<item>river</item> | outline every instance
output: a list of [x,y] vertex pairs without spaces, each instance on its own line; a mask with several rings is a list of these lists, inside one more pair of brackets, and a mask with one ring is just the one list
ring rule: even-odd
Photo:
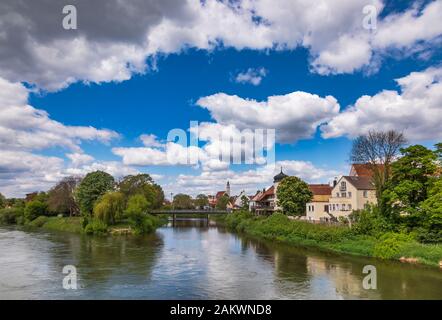
[[[93,237],[69,233],[38,231],[24,231],[16,228],[0,227],[0,299],[442,299],[442,271],[436,268],[404,264],[397,262],[326,253],[313,249],[300,248],[250,239],[244,236],[231,233],[204,220],[192,219],[177,222],[174,227],[169,226],[158,229],[155,234],[144,237]],[[65,290],[62,285],[65,275],[61,272],[66,265],[76,266],[78,282],[77,290]],[[362,271],[365,265],[375,265],[377,276],[377,289],[363,289],[363,280],[366,275]]]

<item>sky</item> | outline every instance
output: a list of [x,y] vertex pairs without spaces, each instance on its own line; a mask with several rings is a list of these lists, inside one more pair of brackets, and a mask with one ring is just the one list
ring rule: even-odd
[[[259,0],[223,1],[127,0],[68,1],[76,8],[76,29],[64,29],[63,1],[21,1],[3,0],[0,7],[0,192],[9,197],[20,197],[29,192],[47,190],[64,177],[99,170],[107,171],[117,179],[129,174],[149,173],[166,193],[211,194],[223,189],[229,179],[234,194],[244,190],[250,194],[270,185],[273,177],[282,167],[285,173],[298,176],[310,183],[327,183],[336,176],[348,173],[352,139],[371,130],[397,130],[403,132],[410,143],[420,143],[429,147],[442,140],[442,45],[442,0],[426,1],[355,1]],[[251,163],[237,163],[218,157],[226,147],[218,136],[239,137],[260,131],[275,132],[275,140],[269,140],[267,154],[274,152],[275,159],[262,159],[252,154]],[[185,144],[167,137],[176,129],[186,135]],[[245,145],[242,152],[250,155],[254,145]],[[190,137],[196,134],[200,141],[190,146]],[[191,122],[198,123],[198,133],[191,128]]]

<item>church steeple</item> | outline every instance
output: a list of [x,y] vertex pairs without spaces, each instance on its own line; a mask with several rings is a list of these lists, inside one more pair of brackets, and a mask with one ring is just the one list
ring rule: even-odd
[[229,197],[230,197],[230,190],[231,192],[230,187],[230,183],[231,182],[227,181],[226,188],[226,192]]

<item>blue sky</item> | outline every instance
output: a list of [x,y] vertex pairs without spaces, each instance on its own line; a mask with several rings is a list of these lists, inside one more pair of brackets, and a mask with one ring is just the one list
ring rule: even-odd
[[[282,1],[276,5],[288,12],[288,16],[270,8],[265,0],[257,2],[254,12],[260,12],[269,25],[256,26],[250,19],[249,3],[240,1],[243,10],[236,11],[223,2],[208,2],[210,6],[193,1],[186,10],[194,10],[194,18],[171,12],[170,8],[162,8],[161,14],[168,24],[157,30],[161,23],[154,19],[138,30],[128,29],[122,40],[99,26],[99,22],[82,20],[79,7],[79,30],[71,33],[38,34],[38,30],[27,35],[34,39],[35,51],[24,52],[26,46],[4,43],[18,57],[25,53],[32,58],[31,68],[23,72],[19,63],[3,57],[0,66],[0,79],[13,88],[8,90],[28,91],[16,105],[31,105],[29,128],[12,128],[9,122],[4,127],[37,138],[43,131],[45,142],[31,142],[27,135],[24,143],[5,145],[5,160],[0,167],[0,192],[12,195],[48,188],[60,178],[70,174],[83,174],[95,169],[107,169],[116,176],[139,172],[151,173],[167,192],[215,192],[231,179],[234,192],[245,189],[249,192],[270,185],[272,173],[266,168],[259,172],[259,166],[231,165],[220,168],[165,164],[151,157],[150,151],[159,157],[167,150],[165,139],[172,128],[188,129],[190,121],[241,129],[272,128],[290,138],[278,139],[275,147],[277,167],[283,165],[288,174],[296,174],[310,182],[327,182],[336,175],[347,173],[351,138],[370,129],[393,129],[404,131],[410,141],[430,146],[442,138],[440,128],[435,127],[442,107],[441,97],[437,93],[441,76],[441,22],[431,20],[442,11],[442,1],[428,1],[407,5],[401,2],[368,1],[379,9],[377,29],[369,32],[360,28],[361,10],[365,2],[349,4],[341,2],[327,8],[332,15],[337,5],[343,14],[325,23],[313,5],[308,13],[324,27],[305,22],[313,31],[306,33],[302,20],[298,25],[288,18],[298,16],[296,4]],[[259,83],[237,82],[237,75],[249,72],[259,74],[259,70],[264,70]],[[234,25],[243,27],[226,31],[215,28],[218,12],[224,12],[227,18],[224,28]],[[32,172],[33,180],[25,178],[11,185],[11,172]],[[183,40],[177,30],[171,27],[174,22],[180,27],[194,24],[194,28]],[[156,145],[142,145],[141,135],[157,136]],[[43,47],[56,53],[53,60],[37,54]],[[45,111],[44,123],[36,124],[35,110]],[[218,46],[202,41],[195,34],[196,29],[202,38],[219,39]],[[214,17],[209,26],[197,16],[209,13]],[[272,104],[269,97],[282,96],[284,107]],[[272,26],[278,27],[278,34],[263,36],[258,27],[270,33]],[[28,18],[38,23],[42,18],[29,11]],[[45,158],[55,169],[49,173],[45,167]],[[252,115],[256,112],[258,118],[242,119],[247,112]],[[6,141],[10,137],[0,131],[0,138]],[[15,160],[20,158],[28,160],[21,165]],[[147,44],[138,37],[148,35]],[[353,112],[347,110],[359,100]],[[99,6],[91,5],[90,10],[100,10]],[[60,40],[66,41],[66,47],[60,47]],[[28,165],[41,161],[41,166]],[[77,51],[80,41],[83,51]],[[430,24],[435,30],[426,30]]]

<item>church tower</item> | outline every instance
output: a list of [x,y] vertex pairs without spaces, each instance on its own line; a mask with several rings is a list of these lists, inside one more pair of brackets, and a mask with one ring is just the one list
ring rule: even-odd
[[227,181],[226,188],[226,193],[230,198],[231,192],[230,187],[230,183],[231,182]]

